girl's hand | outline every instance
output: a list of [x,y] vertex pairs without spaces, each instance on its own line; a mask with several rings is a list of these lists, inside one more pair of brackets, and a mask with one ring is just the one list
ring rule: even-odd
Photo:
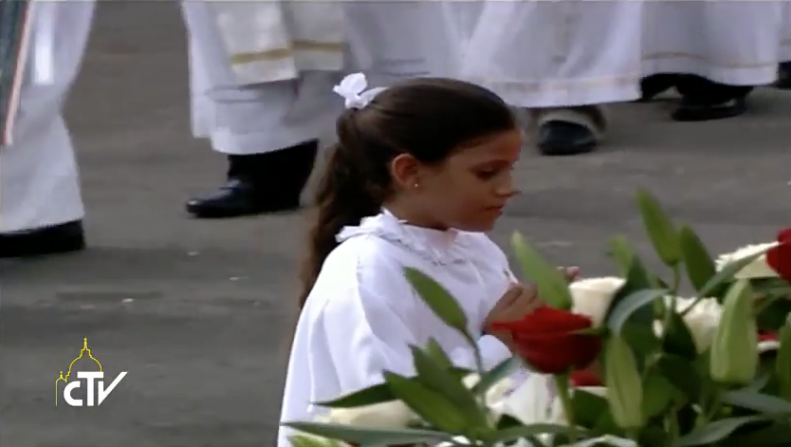
[[513,351],[515,347],[511,335],[509,331],[495,331],[490,328],[493,322],[513,321],[518,320],[542,305],[535,286],[525,286],[517,283],[512,285],[494,306],[487,316],[484,322],[483,333],[497,337],[501,341],[505,344]]

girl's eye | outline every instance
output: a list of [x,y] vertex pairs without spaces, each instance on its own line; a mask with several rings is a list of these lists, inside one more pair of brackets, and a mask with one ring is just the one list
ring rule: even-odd
[[476,175],[480,178],[486,180],[486,179],[490,179],[497,175],[499,171],[500,170],[492,169],[488,169],[484,170],[480,170],[476,172]]

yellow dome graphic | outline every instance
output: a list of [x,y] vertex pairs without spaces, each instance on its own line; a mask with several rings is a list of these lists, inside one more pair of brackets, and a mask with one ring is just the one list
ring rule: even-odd
[[84,341],[83,346],[78,356],[73,359],[68,368],[65,378],[62,369],[59,376],[55,382],[55,393],[56,407],[58,404],[58,383],[61,382],[68,383],[69,379],[71,375],[73,366],[87,354],[88,358],[94,362],[98,367],[99,371],[103,371],[100,361],[93,356],[91,350],[88,346],[88,342],[87,337],[82,340]]

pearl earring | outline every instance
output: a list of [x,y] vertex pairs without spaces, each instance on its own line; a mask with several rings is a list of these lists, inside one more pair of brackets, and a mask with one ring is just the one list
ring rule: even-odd
[[415,188],[419,188],[419,186],[420,186],[418,182],[415,182],[413,186]]

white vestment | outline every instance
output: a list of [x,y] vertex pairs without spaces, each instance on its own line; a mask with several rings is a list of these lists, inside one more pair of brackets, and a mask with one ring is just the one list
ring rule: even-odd
[[[404,276],[404,266],[419,269],[444,286],[458,301],[469,321],[468,331],[477,339],[486,367],[490,368],[511,356],[506,346],[492,336],[481,334],[483,323],[489,312],[514,280],[504,253],[485,234],[434,230],[411,226],[398,220],[386,211],[376,216],[364,219],[359,226],[344,228],[337,237],[341,243],[328,257],[300,315],[290,356],[280,422],[311,420],[324,411],[311,403],[329,400],[383,381],[382,373],[386,370],[405,375],[414,375],[410,345],[425,346],[431,337],[435,339],[457,365],[474,369],[473,350],[457,332],[443,324],[421,300]],[[281,428],[277,447],[289,447],[290,429]]]
[[[84,213],[79,184],[78,172],[71,140],[62,115],[63,106],[68,92],[77,75],[90,32],[94,8],[94,1],[68,2],[36,1],[33,7],[33,36],[51,34],[36,32],[36,27],[47,26],[53,37],[52,66],[50,82],[43,83],[35,79],[37,72],[34,67],[37,57],[27,57],[27,66],[23,75],[18,113],[11,145],[0,149],[0,233],[36,229],[81,219]],[[35,53],[37,45],[49,43],[35,40],[35,36],[29,51]]]
[[334,120],[342,110],[342,102],[331,92],[344,70],[362,70],[368,74],[372,85],[385,85],[400,79],[428,74],[420,31],[405,32],[422,18],[423,5],[410,2],[204,2],[189,1],[181,3],[189,32],[193,134],[198,137],[211,139],[213,148],[222,153],[241,155],[271,152],[314,139],[333,127]]
[[478,83],[496,92],[510,104],[521,107],[534,108],[577,106],[629,101],[640,97],[639,83],[641,75],[641,23],[643,2],[585,1],[538,2],[534,1],[486,1],[477,24],[466,47],[455,52],[460,55],[459,76],[463,79]]
[[661,73],[675,73],[694,74],[722,84],[742,86],[753,86],[769,84],[776,80],[778,63],[782,60],[781,50],[784,34],[789,35],[791,31],[783,29],[788,8],[783,1],[650,1],[645,3],[643,44],[644,48],[643,72],[645,76]]
[[[335,115],[332,98],[326,92],[331,92],[343,57],[343,47],[329,48],[321,61],[313,59],[314,65],[322,61],[335,70],[315,71],[306,76],[300,69],[305,67],[312,53],[304,53],[298,64],[284,24],[278,20],[281,2],[233,2],[223,7],[224,2],[208,2],[186,1],[182,5],[189,38],[191,101],[193,134],[199,138],[209,138],[215,150],[226,154],[244,155],[270,152],[298,144],[317,137]],[[325,6],[306,2],[305,6],[313,5],[323,10]],[[238,27],[233,26],[232,21],[239,23]]]
[[783,24],[780,38],[781,40],[780,44],[779,57],[780,62],[791,62],[791,2],[783,1],[782,4],[782,16]]

